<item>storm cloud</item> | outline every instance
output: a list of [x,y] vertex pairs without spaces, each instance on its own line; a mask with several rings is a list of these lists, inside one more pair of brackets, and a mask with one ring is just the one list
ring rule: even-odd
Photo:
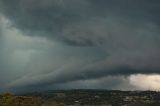
[[[49,89],[54,87],[60,89],[67,88],[78,88],[78,83],[85,86],[88,84],[87,88],[94,88],[97,84],[101,84],[105,82],[109,85],[108,89],[121,89],[125,88],[132,89],[132,84],[128,81],[131,74],[160,74],[160,68],[160,16],[158,12],[160,11],[160,2],[157,0],[133,0],[75,0],[4,0],[0,0],[0,53],[0,86],[4,85],[5,89],[27,88],[36,89],[45,86]],[[118,79],[122,80],[118,83],[121,85],[115,84],[109,84],[109,82],[113,82]],[[92,85],[93,80],[98,81]],[[4,75],[8,78],[3,78]],[[87,81],[83,83],[80,81]],[[74,84],[76,86],[70,86]]]

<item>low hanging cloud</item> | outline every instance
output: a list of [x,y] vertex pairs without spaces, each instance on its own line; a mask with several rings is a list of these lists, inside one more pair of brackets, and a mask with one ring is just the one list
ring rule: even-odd
[[[0,3],[0,46],[0,66],[1,70],[0,75],[12,77],[6,81],[1,77],[4,81],[1,80],[0,85],[5,84],[5,88],[28,87],[38,87],[54,85],[61,87],[67,86],[64,83],[70,84],[75,83],[82,83],[77,81],[90,80],[88,81],[99,79],[108,76],[121,76],[119,79],[122,79],[122,76],[126,76],[139,73],[145,74],[160,73],[160,30],[159,32],[160,24],[160,16],[158,13],[160,9],[160,2],[156,1],[144,0],[140,1],[136,0],[121,0],[123,1],[115,0],[99,0],[101,1],[93,0],[16,0],[1,0]],[[121,84],[126,88],[132,88],[129,83],[129,79],[124,77],[125,81],[123,79]],[[106,81],[99,80],[97,83],[104,82]],[[123,88],[117,85],[117,89]],[[113,86],[108,88],[114,88]],[[116,79],[113,77],[112,80]],[[93,87],[94,84],[90,86]]]

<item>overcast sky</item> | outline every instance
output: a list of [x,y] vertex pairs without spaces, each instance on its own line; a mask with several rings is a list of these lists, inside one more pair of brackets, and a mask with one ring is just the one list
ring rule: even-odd
[[160,89],[160,13],[159,15],[160,7],[160,0],[0,0],[0,91],[26,92],[30,91],[60,89],[107,89],[130,90],[156,90]]

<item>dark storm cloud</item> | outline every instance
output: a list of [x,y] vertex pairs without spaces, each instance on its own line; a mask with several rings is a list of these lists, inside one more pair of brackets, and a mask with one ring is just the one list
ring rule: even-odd
[[[129,75],[135,73],[160,73],[160,32],[160,17],[159,13],[160,9],[160,2],[157,0],[108,0],[13,0],[0,0],[0,13],[9,21],[11,29],[7,27],[3,33],[4,36],[12,33],[7,31],[11,30],[15,33],[12,38],[10,36],[6,39],[15,39],[14,43],[6,40],[4,44],[0,43],[0,49],[8,48],[2,52],[6,55],[2,57],[2,53],[0,50],[0,58],[4,57],[0,62],[0,66],[3,67],[7,64],[7,65],[15,63],[11,66],[15,68],[16,74],[20,72],[19,76],[14,78],[15,79],[6,85],[10,87],[25,86],[35,86],[36,88],[39,86],[47,86],[57,84],[69,83],[73,81],[86,80],[91,80],[96,79],[110,75]],[[25,63],[25,65],[17,69],[19,67],[18,63]],[[10,63],[10,57],[13,61],[17,62]],[[13,27],[20,32],[13,31]],[[28,62],[20,62],[24,60]],[[19,35],[24,35],[25,38]],[[19,71],[23,69],[23,72]],[[61,42],[61,44],[56,42]],[[7,70],[2,68],[1,68],[3,70]],[[30,43],[26,42],[30,41]]]
[[[46,0],[48,1],[40,0],[19,0],[12,2],[14,1],[6,0],[8,1],[3,1],[1,2],[5,5],[2,6],[4,11],[3,11],[6,16],[13,21],[13,24],[19,28],[28,32],[32,34],[30,35],[35,35],[32,33],[35,33],[41,35],[41,33],[45,34],[47,36],[59,38],[61,35],[61,33],[59,33],[65,26],[66,25],[71,23],[80,19],[81,21],[81,15],[80,17],[81,11],[85,11],[86,4],[84,0],[79,1],[79,0],[60,1],[58,0]],[[85,9],[80,9],[83,8]]]
[[[63,40],[70,44],[89,45],[95,45],[95,42],[102,43],[106,41],[100,40],[107,37],[107,33],[103,31],[108,29],[108,27],[112,26],[117,27],[115,26],[127,28],[127,30],[131,30],[130,34],[131,33],[136,31],[138,26],[143,27],[146,22],[152,22],[156,24],[159,24],[160,15],[157,13],[160,9],[160,3],[157,1],[144,0],[140,1],[124,0],[119,1],[117,0],[109,1],[111,0],[99,0],[101,1],[93,0],[66,0],[68,1],[60,0],[18,0],[14,1],[8,0],[1,0],[2,4],[3,4],[1,8],[2,12],[11,20],[15,26],[26,32],[30,33],[30,35],[34,35],[34,33],[39,34],[37,35],[47,36],[51,38],[55,38]],[[99,24],[103,29],[94,29],[94,27],[100,27],[96,25]],[[111,29],[110,34],[114,33],[115,29]],[[95,31],[98,30],[97,32],[101,31],[102,37]],[[120,33],[127,33],[127,31],[121,31]],[[94,34],[96,38],[92,38]],[[115,24],[114,21],[118,21]]]
[[[129,81],[128,78],[127,78],[120,76],[107,76],[109,77],[104,77],[96,79],[86,80],[82,80],[70,82],[63,84],[64,83],[60,84],[57,84],[56,87],[68,89],[73,89],[77,88],[78,90],[78,88],[85,89],[91,89],[89,88],[96,89],[114,89],[116,90],[117,88],[121,90],[128,90],[126,89],[130,90],[135,88],[130,84],[129,85]],[[54,87],[56,85],[50,85]]]

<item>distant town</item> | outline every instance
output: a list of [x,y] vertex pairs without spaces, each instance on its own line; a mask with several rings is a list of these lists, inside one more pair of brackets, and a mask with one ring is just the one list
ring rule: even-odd
[[29,93],[25,94],[17,95],[10,93],[5,93],[0,95],[0,106],[160,106],[160,92],[156,91],[128,91],[108,90],[55,90],[52,91],[38,92]]

